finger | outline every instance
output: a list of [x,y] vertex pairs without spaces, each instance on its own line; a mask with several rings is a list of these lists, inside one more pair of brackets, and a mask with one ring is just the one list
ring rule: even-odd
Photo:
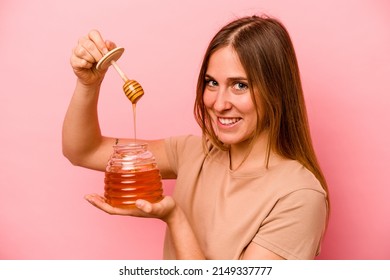
[[88,61],[92,63],[98,62],[103,56],[102,52],[96,44],[91,40],[87,37],[83,37],[79,39],[78,45],[75,49],[75,55]]
[[137,208],[146,213],[146,214],[150,214],[152,212],[153,208],[152,204],[150,202],[140,199],[138,199],[135,204]]
[[105,41],[107,42],[105,42],[108,49],[109,50],[111,50],[117,47],[115,43],[111,41],[107,40]]
[[172,207],[171,202],[170,204],[169,199],[164,199],[156,203],[152,203],[145,200],[139,199],[138,199],[135,204],[138,209],[139,209],[147,215],[150,216],[157,218],[162,219],[171,211]]
[[97,208],[106,212],[110,214],[112,214],[113,209],[110,205],[105,202],[104,198],[96,194],[89,194],[84,197],[87,201]]
[[132,208],[126,209],[125,209],[113,207],[106,202],[105,198],[97,194],[90,194],[85,196],[85,199],[94,206],[99,209],[111,215],[122,215],[138,217],[149,217],[144,213],[137,208],[131,209]]
[[85,199],[94,206],[99,209],[109,214],[116,215],[127,215],[131,214],[131,211],[125,209],[121,209],[113,207],[107,203],[105,199],[101,196],[96,194],[90,194],[85,196]]
[[71,66],[76,70],[90,69],[93,65],[94,64],[87,61],[87,60],[76,58],[71,58]]
[[90,69],[93,65],[95,63],[95,59],[84,49],[81,47],[76,47],[73,52],[70,59],[72,67],[76,69]]
[[106,54],[108,51],[108,49],[106,43],[103,39],[99,31],[97,30],[91,30],[88,35],[88,37],[97,47],[102,54]]

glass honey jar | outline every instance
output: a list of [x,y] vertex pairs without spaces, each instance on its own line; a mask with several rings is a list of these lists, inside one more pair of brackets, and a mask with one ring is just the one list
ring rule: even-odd
[[135,207],[135,200],[142,199],[154,203],[159,201],[163,198],[163,194],[161,176],[154,157],[152,153],[148,151],[146,143],[133,143],[129,144],[114,145],[113,152],[108,162],[106,167],[104,183],[105,196],[107,203],[114,207],[121,208],[130,208]]

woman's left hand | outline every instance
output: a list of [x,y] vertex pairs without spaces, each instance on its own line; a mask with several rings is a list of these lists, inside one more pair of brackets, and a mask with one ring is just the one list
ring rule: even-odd
[[176,204],[172,197],[166,196],[160,201],[156,203],[151,203],[147,201],[139,199],[136,202],[134,208],[125,209],[114,207],[108,204],[105,199],[101,196],[97,194],[90,194],[85,196],[85,199],[90,203],[99,209],[109,214],[114,215],[124,215],[138,217],[153,218],[157,218],[162,220],[166,222],[172,213],[175,208]]
[[151,203],[144,200],[137,200],[134,208],[126,209],[113,207],[107,203],[104,197],[96,194],[85,195],[86,200],[99,209],[109,214],[116,215],[124,215],[137,217],[156,218],[160,219],[166,223],[170,231],[170,235],[175,253],[175,258],[184,260],[205,259],[205,257],[200,247],[197,239],[190,224],[189,223],[185,214],[178,204],[177,205],[172,197],[166,196],[160,201],[156,203]]

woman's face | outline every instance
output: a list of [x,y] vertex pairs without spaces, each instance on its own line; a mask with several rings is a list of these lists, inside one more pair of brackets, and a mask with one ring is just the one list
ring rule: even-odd
[[257,123],[257,115],[255,106],[252,100],[251,94],[248,85],[248,79],[236,53],[229,45],[216,51],[210,58],[205,78],[206,84],[203,96],[204,103],[211,118],[213,128],[219,140],[225,144],[232,145],[240,144],[254,136]]

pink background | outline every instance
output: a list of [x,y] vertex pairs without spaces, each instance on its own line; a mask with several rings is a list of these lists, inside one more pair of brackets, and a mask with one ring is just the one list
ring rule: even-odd
[[[127,49],[119,63],[128,76],[137,80],[142,84],[146,92],[138,107],[138,137],[143,138],[157,138],[189,133],[200,134],[192,114],[195,85],[202,55],[212,35],[224,24],[237,16],[267,13],[281,19],[289,30],[295,45],[300,65],[314,143],[322,166],[329,183],[333,208],[329,227],[319,259],[390,259],[390,190],[389,186],[390,136],[389,128],[390,114],[390,5],[388,0],[343,1],[337,0],[318,1],[306,0],[289,1],[275,0],[205,1],[144,1],[140,0],[104,1],[89,0],[81,1],[29,1],[13,0],[0,2],[0,55],[1,59],[0,128],[1,137],[0,202],[0,259],[161,259],[164,225],[160,221],[107,215],[90,206],[83,198],[84,194],[103,191],[103,173],[72,166],[61,154],[61,131],[62,121],[76,81],[69,63],[70,54],[78,39],[94,27],[105,35]],[[133,137],[133,128],[130,105],[121,91],[122,82],[114,69],[110,69],[103,86],[101,100],[99,105],[102,130],[107,135]],[[171,193],[174,181],[165,182],[166,193]]]

